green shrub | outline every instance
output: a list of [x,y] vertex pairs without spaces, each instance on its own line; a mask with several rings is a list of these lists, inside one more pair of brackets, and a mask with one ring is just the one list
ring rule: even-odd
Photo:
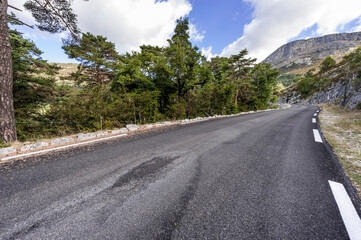
[[311,91],[315,83],[315,82],[314,78],[308,77],[302,77],[299,82],[298,82],[296,86],[296,90],[300,93],[303,98],[307,97]]
[[10,147],[12,145],[8,144],[5,144],[1,138],[0,141],[0,148]]
[[355,109],[360,110],[361,110],[361,102],[357,104]]
[[336,65],[336,61],[330,56],[326,57],[323,61],[320,66],[320,70],[323,72],[329,70]]

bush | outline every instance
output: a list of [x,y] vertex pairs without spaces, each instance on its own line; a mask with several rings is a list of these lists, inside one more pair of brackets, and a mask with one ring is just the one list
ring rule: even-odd
[[304,98],[308,96],[312,89],[315,82],[314,78],[308,77],[302,77],[299,82],[298,82],[296,86],[296,90],[301,94],[302,98]]
[[357,104],[355,109],[360,110],[361,110],[361,103],[359,103]]
[[323,72],[328,70],[335,66],[336,65],[336,61],[330,56],[329,56],[327,57],[323,60],[323,61],[320,66],[320,70]]

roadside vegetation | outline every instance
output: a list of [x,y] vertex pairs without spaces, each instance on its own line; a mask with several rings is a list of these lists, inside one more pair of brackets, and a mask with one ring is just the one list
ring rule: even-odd
[[[339,79],[347,80],[353,76],[352,87],[357,90],[361,89],[361,46],[349,54],[343,56],[341,61],[337,63],[331,56],[326,57],[320,64],[318,67],[319,71],[316,71],[316,68],[309,69],[305,74],[301,75],[282,75],[278,78],[280,82],[288,82],[289,79],[293,82],[287,87],[279,92],[279,96],[295,90],[300,93],[301,97],[304,99],[311,96],[316,92],[321,91],[329,86],[334,82],[341,80]],[[358,107],[358,109],[361,109],[361,103]]]
[[280,84],[282,84],[283,88],[281,89],[288,87],[293,84],[297,82],[302,75],[300,74],[290,74],[286,73],[288,74],[282,74],[277,78],[277,82]]
[[356,188],[360,197],[361,197],[361,111],[359,110],[352,111],[332,105],[322,104],[323,109],[319,115],[322,131],[327,140],[331,145],[335,153],[339,158],[345,170],[346,174],[351,180],[353,184]]
[[122,55],[117,52],[114,44],[105,37],[86,33],[77,41],[64,42],[63,49],[69,57],[79,62],[76,68],[72,65],[67,67],[67,74],[58,74],[60,66],[48,63],[40,57],[42,53],[31,40],[25,39],[21,33],[15,30],[9,31],[12,49],[14,80],[14,99],[17,136],[20,141],[24,141],[68,135],[78,132],[91,131],[121,127],[128,123],[140,124],[164,120],[169,120],[237,113],[243,111],[271,108],[276,99],[278,71],[265,63],[256,64],[256,60],[247,56],[247,50],[242,50],[239,54],[228,57],[217,57],[207,61],[198,48],[190,43],[188,18],[179,20],[167,47],[140,46],[140,51],[128,53]]

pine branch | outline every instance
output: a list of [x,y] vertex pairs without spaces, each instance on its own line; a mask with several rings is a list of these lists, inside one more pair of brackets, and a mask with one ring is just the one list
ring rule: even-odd
[[17,18],[13,16],[9,15],[7,16],[12,19],[12,20],[21,24],[22,25],[24,25],[30,28],[34,29],[34,27],[23,22]]
[[23,10],[20,9],[8,4],[8,7],[12,8],[18,11],[22,12]]
[[[45,0],[46,4],[44,5],[41,4],[38,0],[34,0],[38,5],[44,9],[47,13],[49,15],[56,19],[56,17],[60,19],[66,27],[66,28],[73,36],[77,36],[77,35],[72,28],[67,22],[61,15],[55,7],[51,4],[49,0]],[[52,8],[53,12],[48,10],[47,7],[48,5]]]

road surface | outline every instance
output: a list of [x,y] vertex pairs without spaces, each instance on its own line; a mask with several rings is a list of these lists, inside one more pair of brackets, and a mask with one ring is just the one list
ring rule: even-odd
[[[351,195],[353,190],[345,179],[335,158],[330,154],[325,143],[316,142],[313,129],[317,129],[317,123],[312,123],[317,107],[307,106],[296,106],[286,110],[280,110],[167,127],[86,146],[0,163],[0,239],[348,239],[349,235],[330,187],[329,180],[344,184]],[[354,199],[354,203],[359,212],[358,199]]]

